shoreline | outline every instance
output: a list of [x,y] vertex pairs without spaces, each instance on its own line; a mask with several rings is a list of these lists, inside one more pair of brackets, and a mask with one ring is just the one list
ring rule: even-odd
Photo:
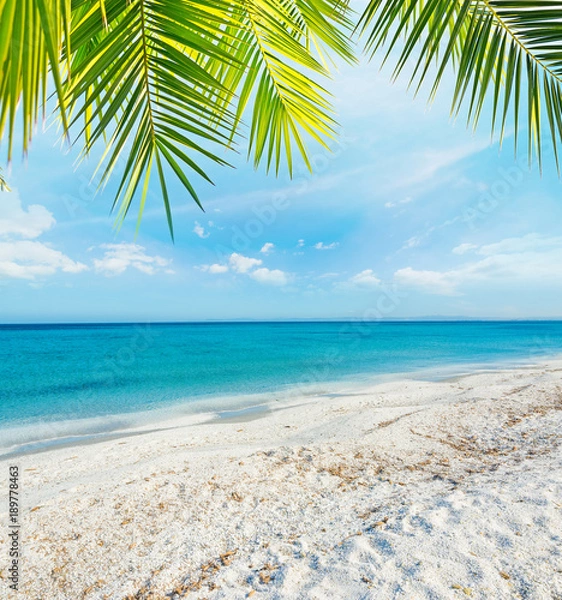
[[[562,500],[562,363],[550,360],[540,366],[473,374],[454,381],[405,380],[373,386],[360,395],[339,395],[267,412],[258,418],[216,420],[95,443],[55,449],[10,460],[20,468],[22,492],[22,591],[28,599],[153,600],[188,598],[215,600],[320,600],[327,597],[344,600],[409,598],[450,600],[456,598],[544,600],[562,595]],[[6,538],[0,540],[0,555],[6,556]],[[7,574],[0,565],[0,586]],[[5,494],[6,480],[1,480],[0,493]]]
[[[367,393],[379,385],[412,381],[437,382],[455,382],[471,375],[493,373],[516,369],[530,369],[559,364],[562,369],[562,354],[556,353],[532,362],[522,358],[505,360],[493,363],[459,363],[438,367],[429,367],[409,372],[402,372],[378,374],[361,373],[347,378],[313,384],[288,384],[282,388],[257,394],[246,394],[205,398],[173,403],[169,405],[148,410],[56,421],[38,424],[10,425],[0,428],[5,437],[19,431],[34,431],[38,428],[66,429],[67,433],[52,437],[34,438],[0,448],[0,462],[26,455],[47,452],[53,449],[101,443],[115,439],[214,421],[224,422],[223,412],[243,422],[243,415],[257,413],[277,410],[282,407],[289,408],[295,404],[319,401],[339,395],[349,396]],[[227,405],[213,409],[207,406],[222,403]],[[336,392],[328,392],[328,388],[337,388]],[[182,425],[169,425],[180,420]],[[95,422],[101,423],[96,430]],[[277,398],[267,400],[273,395]]]

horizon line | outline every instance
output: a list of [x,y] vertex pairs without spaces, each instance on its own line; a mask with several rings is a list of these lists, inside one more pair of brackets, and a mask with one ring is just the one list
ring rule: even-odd
[[435,316],[414,317],[371,319],[364,319],[360,317],[308,318],[250,319],[246,318],[234,319],[217,319],[179,320],[111,321],[46,321],[24,322],[0,322],[0,327],[37,326],[60,326],[131,325],[145,324],[162,325],[217,324],[256,324],[279,323],[344,323],[353,322],[376,323],[435,323],[490,322],[555,322],[562,321],[562,317],[523,317],[515,318],[493,317],[469,317],[459,316],[455,317]]

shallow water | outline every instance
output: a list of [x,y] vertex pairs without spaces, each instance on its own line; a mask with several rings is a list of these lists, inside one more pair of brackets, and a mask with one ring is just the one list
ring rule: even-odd
[[37,440],[120,430],[142,423],[148,423],[167,414],[227,410],[291,396],[333,392],[329,384],[348,381],[368,381],[414,373],[431,379],[511,364],[526,364],[562,352],[562,322],[558,321],[515,322],[336,322],[74,325],[0,326],[0,447]]

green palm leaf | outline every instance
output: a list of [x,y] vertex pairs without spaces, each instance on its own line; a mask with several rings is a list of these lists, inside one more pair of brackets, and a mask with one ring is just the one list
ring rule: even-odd
[[514,120],[516,148],[521,112],[526,111],[529,160],[535,154],[542,162],[542,121],[547,120],[558,168],[558,148],[562,138],[562,7],[560,2],[548,0],[538,3],[518,0],[371,0],[360,21],[359,28],[367,38],[367,48],[371,55],[385,46],[387,59],[402,39],[403,43],[395,68],[395,77],[405,70],[409,60],[413,59],[411,82],[418,89],[430,76],[433,80],[431,95],[435,94],[446,69],[452,66],[456,79],[452,108],[453,114],[458,114],[462,106],[467,106],[468,122],[477,126],[485,101],[490,100],[492,108],[492,133],[499,124],[501,141],[504,137],[507,120],[511,114]]
[[[344,33],[352,28],[344,7],[331,2],[304,0],[244,0],[240,6],[240,28],[231,32],[237,40],[235,55],[239,64],[251,65],[247,73],[237,73],[235,69],[228,69],[220,74],[231,88],[239,91],[235,122],[235,127],[239,122],[247,106],[251,93],[255,91],[249,138],[249,152],[253,154],[256,168],[265,155],[268,169],[274,161],[278,173],[282,157],[286,158],[290,173],[292,169],[292,141],[310,169],[309,161],[302,136],[303,132],[325,146],[325,139],[333,137],[335,122],[332,117],[327,93],[312,76],[328,76],[328,66],[322,49],[326,46],[348,61],[354,60]],[[218,68],[216,64],[207,66]]]
[[23,149],[26,154],[41,107],[45,106],[49,70],[51,73],[59,103],[58,111],[66,131],[68,125],[61,74],[66,68],[66,64],[61,59],[62,44],[69,34],[70,12],[70,2],[66,0],[1,0],[0,5],[0,134],[2,138],[6,127],[8,131],[8,141],[7,156],[9,162],[12,158],[16,116],[19,108],[22,117],[23,131]]
[[[101,9],[84,11],[83,16],[76,24],[70,41],[74,50],[70,64],[71,79],[67,83],[72,111],[72,125],[81,127],[79,137],[84,134],[86,154],[100,141],[106,145],[101,183],[105,184],[123,156],[123,169],[114,204],[119,204],[118,218],[121,222],[128,212],[137,191],[141,190],[140,218],[147,192],[149,179],[154,165],[161,183],[165,180],[165,166],[178,177],[193,199],[200,204],[194,188],[185,172],[190,171],[208,179],[202,168],[190,157],[189,152],[202,155],[219,164],[227,164],[207,146],[227,145],[228,137],[222,130],[232,120],[226,107],[221,107],[214,99],[224,93],[219,83],[194,59],[193,54],[203,52],[230,62],[230,57],[220,49],[212,20],[221,7],[219,2],[212,7],[194,2],[141,0],[129,2],[105,0],[106,26],[101,16]],[[166,186],[161,189],[171,232],[173,236],[170,204]],[[219,119],[220,129],[210,126],[213,119]],[[228,4],[223,4],[223,10],[228,12]],[[91,3],[83,2],[84,10]],[[222,18],[229,18],[225,11]]]
[[[323,144],[334,133],[335,125],[327,95],[316,79],[329,76],[329,56],[335,53],[350,61],[354,59],[346,35],[352,28],[345,5],[336,0],[20,0],[3,0],[0,6],[0,61],[4,68],[0,80],[0,134],[3,138],[6,124],[10,158],[18,103],[23,99],[25,150],[40,106],[44,106],[47,83],[52,80],[64,131],[83,146],[83,156],[99,145],[105,148],[100,166],[101,187],[120,172],[114,205],[120,224],[138,197],[140,219],[153,175],[160,186],[170,229],[173,236],[171,206],[166,180],[172,173],[191,197],[201,206],[193,181],[194,176],[210,181],[205,165],[213,163],[225,165],[224,150],[233,146],[244,130],[243,119],[251,109],[249,136],[256,166],[262,160],[279,170],[283,155],[291,171],[293,142],[308,164],[304,134]],[[23,42],[28,19],[32,20],[24,51],[18,49]]]

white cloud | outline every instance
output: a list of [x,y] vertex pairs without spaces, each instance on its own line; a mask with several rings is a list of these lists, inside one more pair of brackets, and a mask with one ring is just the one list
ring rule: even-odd
[[26,239],[34,239],[50,229],[54,226],[56,222],[51,212],[41,205],[31,205],[24,209],[21,204],[21,201],[17,193],[0,193],[0,237],[6,238],[15,236]]
[[250,273],[250,277],[254,279],[260,283],[273,285],[280,286],[285,286],[288,282],[288,278],[287,274],[280,270],[270,270],[266,268],[260,268]]
[[305,244],[305,240],[303,239],[299,239],[297,243],[297,247],[303,247]]
[[210,233],[206,232],[204,228],[199,222],[195,221],[195,225],[193,231],[196,235],[202,239],[209,237]]
[[324,244],[323,242],[319,242],[314,245],[314,249],[321,250],[332,250],[338,247],[340,243],[336,242],[333,242],[329,244]]
[[[44,243],[34,240],[54,226],[56,222],[51,212],[41,205],[31,205],[24,209],[16,192],[0,194],[0,278],[8,278],[32,280],[39,277],[52,275],[60,271],[74,274],[87,270],[87,266],[70,258],[61,252]],[[13,238],[24,238],[18,240]]]
[[562,246],[562,237],[549,237],[533,233],[517,238],[508,238],[496,243],[482,246],[477,250],[478,254],[488,256],[500,253],[525,252],[524,251],[556,248]]
[[210,265],[208,271],[212,274],[219,274],[223,273],[228,272],[228,266],[224,265],[216,264],[212,264],[214,265]]
[[268,254],[273,251],[274,247],[275,247],[273,243],[268,242],[263,245],[260,251],[260,253]]
[[197,269],[213,274],[220,274],[228,272],[230,269],[235,273],[245,275],[263,284],[282,286],[287,284],[289,280],[288,274],[280,270],[271,270],[261,266],[263,262],[262,260],[244,256],[236,253],[232,253],[229,258],[228,265],[224,264],[202,265]]
[[386,202],[384,206],[387,208],[391,208],[402,205],[410,203],[414,200],[411,196],[406,196],[405,198],[397,200],[391,201]]
[[200,267],[195,267],[199,269],[199,270],[213,274],[218,274],[225,273],[229,271],[229,267],[227,265],[215,264],[210,265],[203,265]]
[[94,259],[93,263],[96,272],[109,276],[115,276],[121,274],[130,268],[135,269],[141,272],[149,275],[153,275],[158,272],[163,271],[167,273],[174,272],[169,267],[171,261],[158,256],[151,256],[146,253],[145,248],[137,244],[125,243],[118,244],[104,244],[99,247],[105,251],[102,259]]
[[464,244],[454,249],[459,254],[458,248],[465,246],[460,253],[469,250],[483,257],[463,264],[458,267],[442,271],[430,270],[416,270],[410,267],[398,270],[394,276],[397,283],[416,288],[436,295],[459,295],[461,286],[473,284],[484,284],[491,285],[513,283],[522,286],[538,284],[562,278],[562,237],[550,237],[532,234],[518,238],[509,238],[493,244],[467,248]]
[[451,251],[455,254],[462,255],[478,248],[479,247],[475,245],[470,243],[464,243],[452,249],[454,250]]
[[455,224],[456,223],[461,220],[462,216],[458,216],[451,219],[449,219],[437,225],[432,226],[424,230],[422,234],[414,236],[408,239],[403,245],[400,249],[400,251],[408,250],[412,248],[416,247],[422,244],[426,240],[435,232]]
[[[354,291],[357,292],[358,289],[366,290],[378,287],[382,282],[376,275],[372,269],[366,269],[342,281],[337,281],[333,283],[333,289],[346,292]],[[325,278],[328,279],[336,275],[336,273],[329,273],[318,278],[319,279]]]
[[423,238],[422,236],[413,236],[407,240],[401,248],[401,250],[405,250],[410,249],[417,246],[422,242]]
[[262,265],[262,260],[248,257],[235,253],[233,253],[229,258],[229,262],[231,267],[235,272],[240,273],[246,273],[255,267]]
[[33,279],[38,276],[45,276],[52,275],[59,271],[70,273],[77,273],[87,270],[87,266],[81,263],[72,260],[61,252],[50,247],[40,242],[24,240],[26,241],[16,241],[0,242],[0,277],[22,279]]
[[409,174],[396,179],[383,191],[387,193],[400,189],[418,187],[423,184],[430,183],[434,186],[439,180],[436,176],[438,172],[444,171],[448,177],[453,166],[468,158],[481,152],[491,146],[490,140],[482,137],[457,145],[441,149],[429,148],[414,151],[409,158]]
[[399,270],[395,272],[394,277],[396,282],[406,287],[410,287],[422,290],[433,294],[450,296],[459,295],[456,289],[457,281],[456,273],[452,271],[441,273],[441,272],[425,270],[415,270],[410,267]]
[[349,283],[350,283],[356,286],[367,287],[374,287],[380,285],[381,281],[374,273],[372,269],[367,269],[353,276],[349,279]]

